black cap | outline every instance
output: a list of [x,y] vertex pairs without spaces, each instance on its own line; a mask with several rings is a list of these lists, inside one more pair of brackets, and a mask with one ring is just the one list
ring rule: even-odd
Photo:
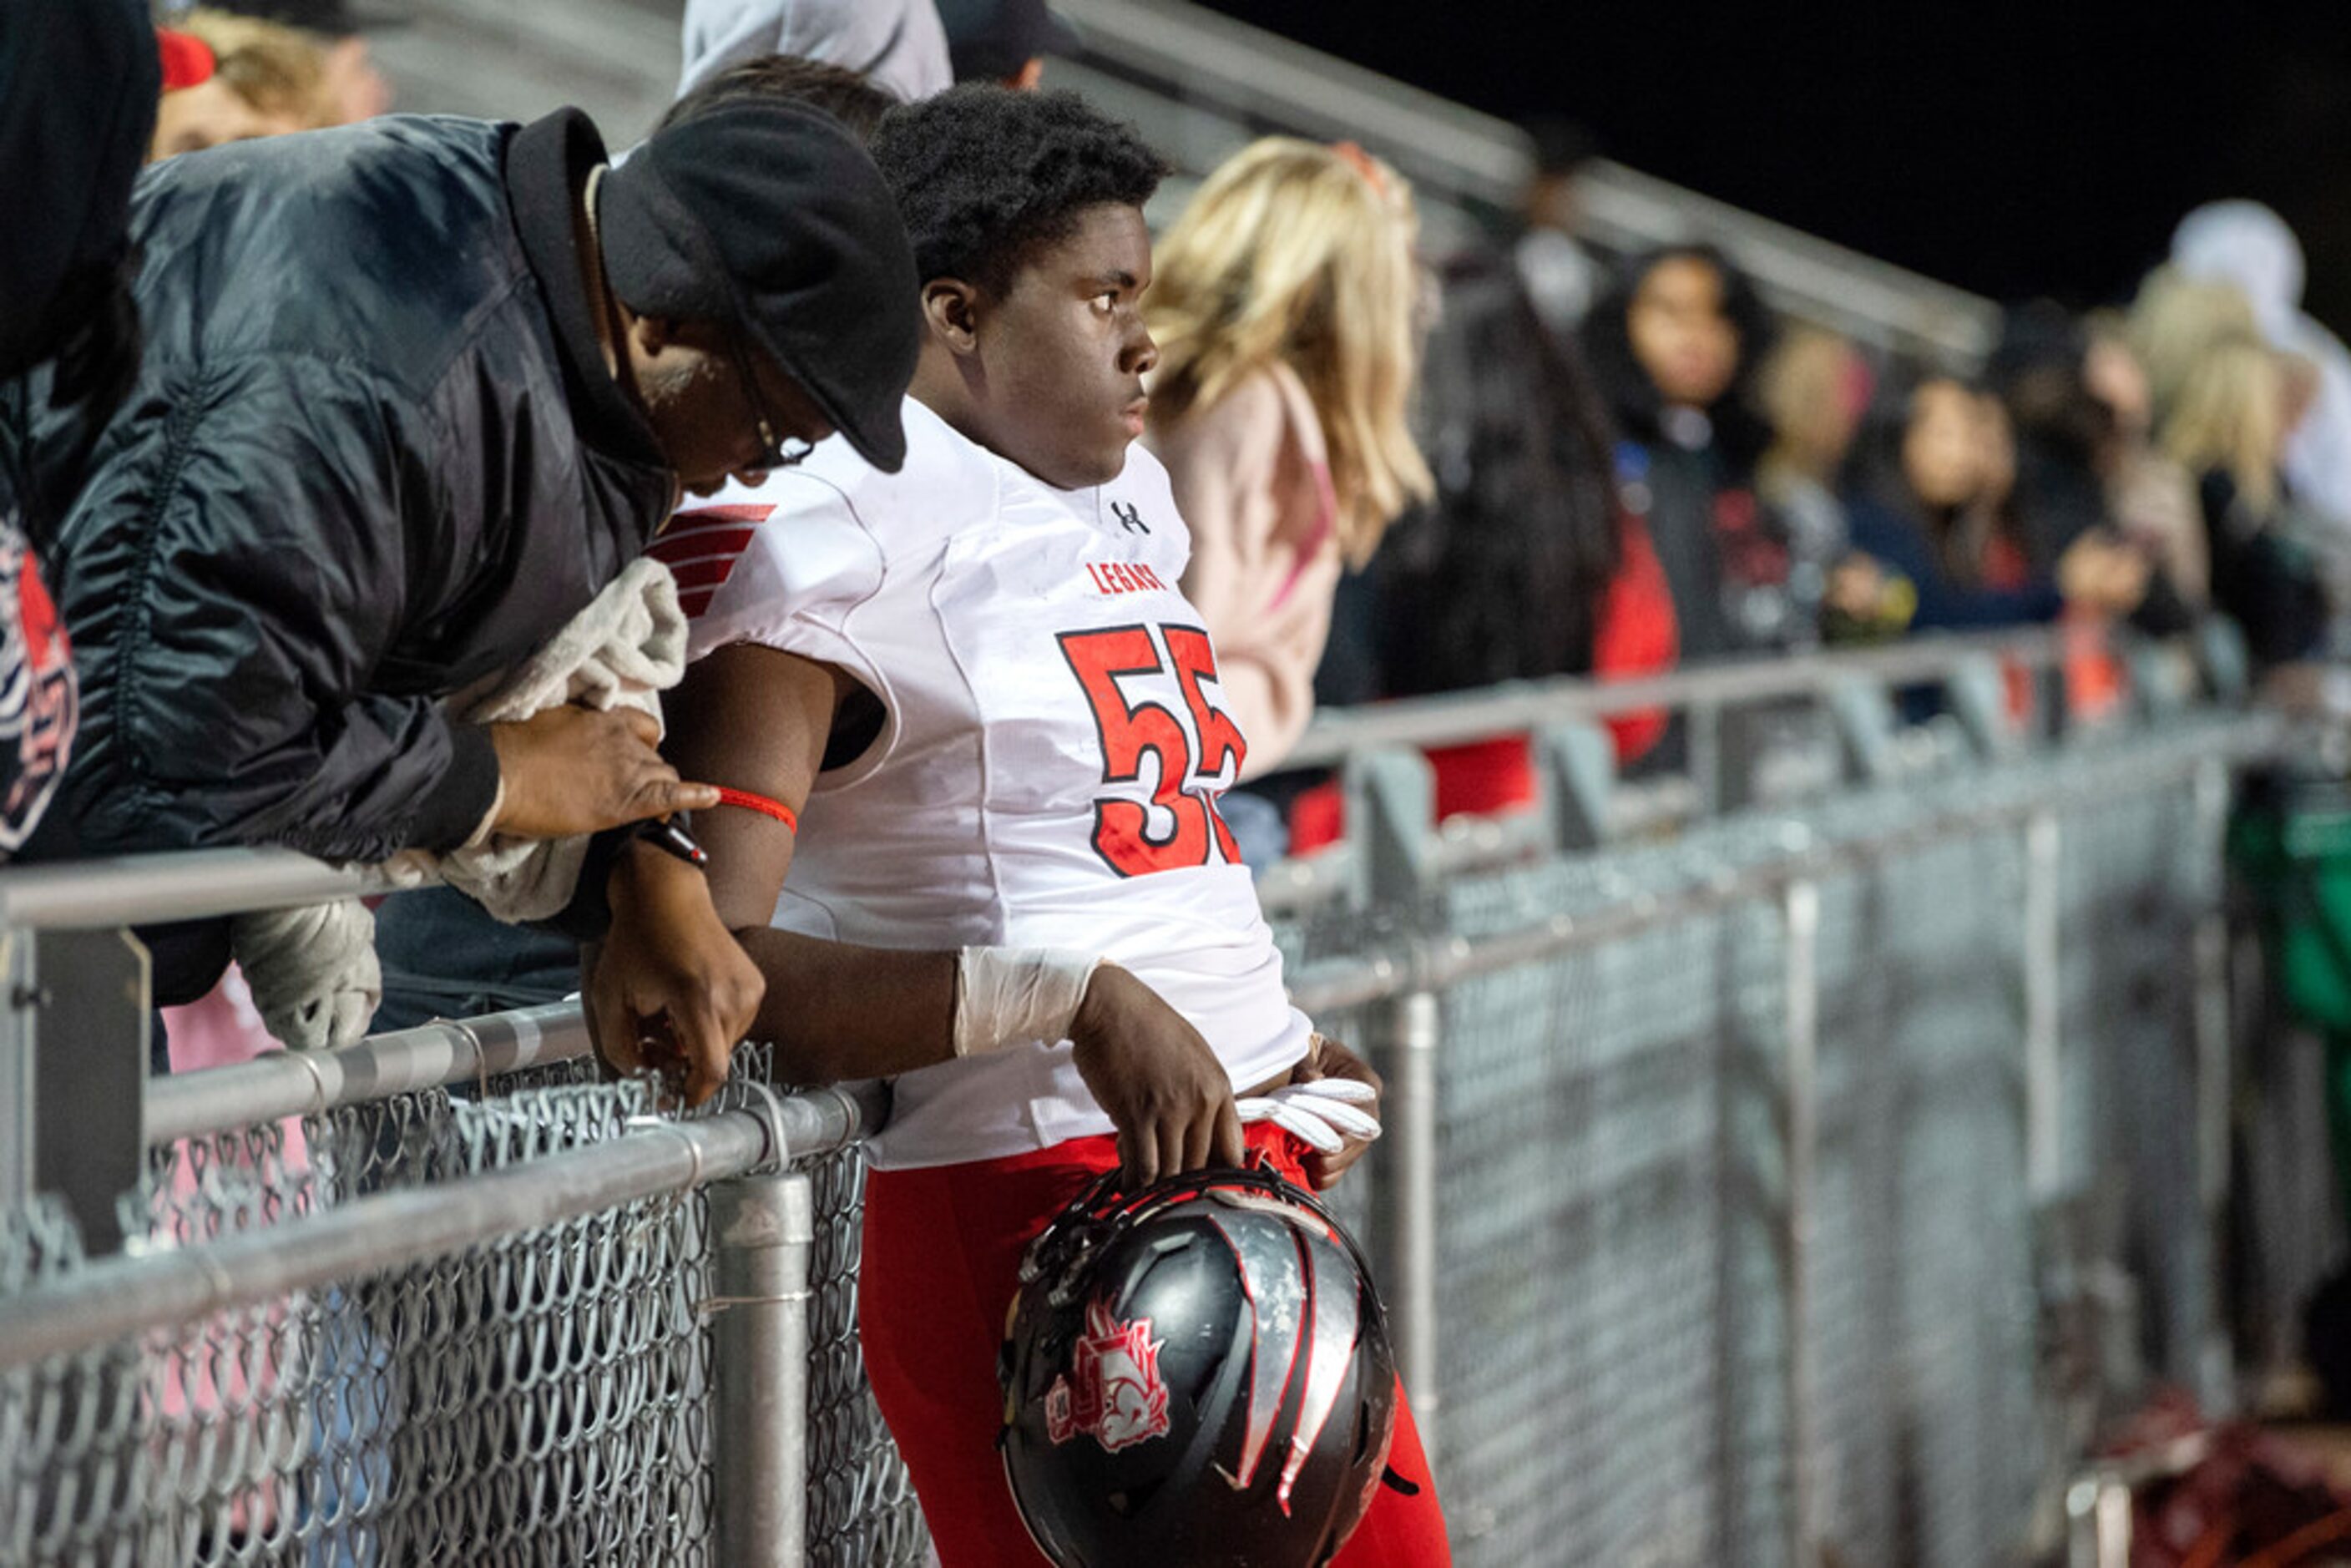
[[638,314],[713,323],[760,348],[804,389],[862,456],[885,472],[896,472],[905,456],[900,406],[919,357],[924,330],[913,252],[892,194],[862,145],[830,115],[786,100],[747,100],[720,106],[658,132],[603,181],[599,209],[604,263],[613,292]]
[[1052,11],[1045,0],[938,0],[937,9],[947,36],[952,72],[956,81],[1001,80],[1014,76],[1032,58],[1076,54],[1079,37],[1069,22]]

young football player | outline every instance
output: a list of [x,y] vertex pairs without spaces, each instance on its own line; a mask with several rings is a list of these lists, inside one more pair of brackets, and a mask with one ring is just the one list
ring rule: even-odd
[[[887,476],[827,441],[804,464],[677,518],[658,549],[678,575],[699,658],[670,706],[669,753],[682,769],[735,790],[727,806],[696,818],[715,904],[769,983],[752,1036],[778,1043],[778,1074],[794,1081],[893,1077],[893,1114],[872,1145],[862,1264],[861,1333],[876,1397],[909,1466],[946,1568],[1040,1563],[995,1451],[1005,1412],[995,1368],[1024,1248],[1071,1197],[1116,1166],[1131,1185],[1263,1152],[1295,1182],[1325,1187],[1364,1151],[1377,1079],[1288,1003],[1279,956],[1216,801],[1244,758],[1199,616],[1176,591],[1189,549],[1164,468],[1138,445],[1155,351],[1138,308],[1153,264],[1144,209],[1164,165],[1133,133],[1066,94],[1019,94],[987,86],[892,110],[872,147],[915,243],[927,338],[905,411],[907,463]],[[1442,1520],[1408,1414],[1400,1412],[1390,1475],[1338,1563],[1425,1567],[1447,1562]],[[601,1048],[625,1069],[657,1054],[636,1019],[638,945],[617,928],[590,986]],[[689,1094],[707,1095],[726,1061],[684,1062]]]

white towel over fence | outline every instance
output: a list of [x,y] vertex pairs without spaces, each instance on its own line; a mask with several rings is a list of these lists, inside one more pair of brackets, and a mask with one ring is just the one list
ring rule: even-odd
[[[660,717],[658,693],[674,685],[684,672],[687,627],[669,570],[658,561],[641,558],[527,662],[496,680],[486,696],[453,700],[460,718],[475,724],[518,721],[566,702],[602,710],[629,706]],[[381,997],[371,913],[356,898],[330,904],[241,915],[233,924],[232,945],[269,1032],[292,1049],[311,1050],[345,1044],[362,1037]],[[380,867],[394,885],[413,887],[442,880],[469,895],[502,921],[517,922],[551,916],[569,904],[588,846],[586,836],[553,841],[522,840],[494,834],[485,842],[442,855],[409,851]]]

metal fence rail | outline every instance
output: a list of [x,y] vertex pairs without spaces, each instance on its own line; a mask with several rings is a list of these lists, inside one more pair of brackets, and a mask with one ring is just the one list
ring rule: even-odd
[[1285,758],[1285,766],[1333,765],[1383,745],[1447,746],[1565,719],[1599,719],[1653,708],[1681,712],[1799,699],[1819,700],[1837,684],[1857,680],[1888,685],[1915,682],[1942,683],[1975,661],[2001,660],[2026,671],[2042,672],[2064,656],[2067,645],[2055,632],[2034,630],[1988,634],[1936,634],[1882,648],[1782,655],[1718,663],[1636,678],[1601,682],[1573,676],[1507,684],[1478,692],[1390,702],[1322,713]]

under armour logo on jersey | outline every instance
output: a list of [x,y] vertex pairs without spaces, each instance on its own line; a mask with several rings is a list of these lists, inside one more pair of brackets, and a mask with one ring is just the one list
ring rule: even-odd
[[1149,534],[1151,530],[1140,517],[1138,509],[1131,503],[1114,500],[1111,504],[1111,509],[1123,528],[1130,532]]

